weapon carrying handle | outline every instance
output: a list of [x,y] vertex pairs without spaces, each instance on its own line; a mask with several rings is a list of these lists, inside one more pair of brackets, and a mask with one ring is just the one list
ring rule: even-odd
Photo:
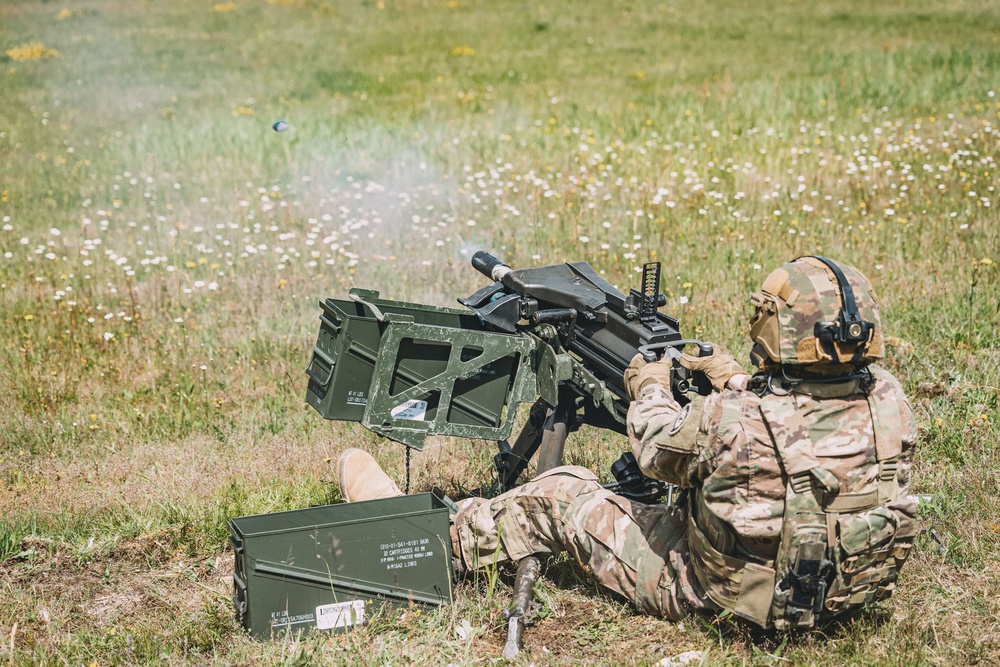
[[712,343],[691,339],[682,339],[682,340],[658,343],[640,346],[637,351],[643,355],[643,359],[648,363],[654,362],[666,356],[672,359],[678,359],[683,348],[688,345],[696,345],[699,350],[698,357],[705,357],[714,355],[714,348]]
[[[664,358],[672,360],[674,368],[678,367],[682,349],[688,345],[697,345],[699,352],[698,357],[705,357],[714,355],[714,348],[711,343],[692,339],[684,339],[676,341],[664,342],[640,346],[637,350],[648,364]],[[671,389],[675,395],[682,395],[694,390],[703,395],[711,394],[711,384],[703,374],[697,373],[692,377],[688,376],[685,370],[671,373]]]

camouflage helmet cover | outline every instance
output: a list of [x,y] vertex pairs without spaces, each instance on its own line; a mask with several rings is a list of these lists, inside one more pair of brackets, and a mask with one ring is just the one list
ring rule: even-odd
[[751,355],[754,363],[763,368],[772,365],[813,366],[817,371],[828,366],[860,366],[885,356],[877,299],[868,279],[857,269],[848,265],[836,263],[850,287],[864,328],[852,327],[854,333],[864,332],[863,340],[845,341],[818,336],[824,323],[836,322],[846,304],[842,300],[838,279],[833,270],[823,261],[815,257],[801,257],[786,264],[772,272],[765,280],[761,289],[750,297],[756,311],[750,323],[750,336],[755,344]]

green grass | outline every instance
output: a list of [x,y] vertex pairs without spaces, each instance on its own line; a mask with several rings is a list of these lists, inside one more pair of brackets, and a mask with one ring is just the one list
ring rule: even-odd
[[[1000,146],[1000,10],[986,2],[865,3],[613,2],[516,3],[438,0],[366,2],[280,1],[192,2],[7,2],[0,4],[0,520],[0,641],[9,664],[249,664],[498,662],[509,578],[463,582],[454,608],[387,617],[353,634],[260,645],[243,637],[229,611],[225,518],[337,500],[328,460],[359,441],[401,478],[402,453],[355,425],[325,422],[304,404],[306,362],[316,333],[317,300],[357,286],[378,289],[387,298],[450,305],[483,285],[468,263],[472,250],[486,248],[516,267],[585,259],[621,287],[634,286],[642,261],[664,261],[669,312],[688,334],[720,342],[744,358],[749,296],[770,269],[799,254],[820,252],[862,268],[879,292],[892,369],[911,397],[921,431],[914,490],[930,496],[925,513],[941,543],[925,535],[894,599],[849,623],[793,638],[755,636],[726,621],[673,625],[635,615],[621,601],[597,594],[587,574],[563,559],[549,564],[539,592],[546,614],[527,634],[536,664],[650,664],[687,650],[705,651],[707,664],[988,664],[998,661],[997,556],[1000,540],[997,391],[1000,386],[1000,236],[997,168]],[[413,460],[415,488],[440,483],[454,491],[488,483],[490,443],[437,442]],[[625,445],[605,432],[574,435],[566,456],[603,473]],[[19,61],[6,52],[35,41],[59,56]],[[454,633],[463,619],[478,631],[465,640]],[[292,126],[287,133],[269,129],[280,118]]]

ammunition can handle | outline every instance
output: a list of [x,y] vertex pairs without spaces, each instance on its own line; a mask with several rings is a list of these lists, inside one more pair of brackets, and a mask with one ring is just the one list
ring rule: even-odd
[[370,310],[377,321],[381,322],[385,321],[385,316],[379,308],[374,303],[367,301],[364,297],[353,290],[349,291],[349,297],[354,301],[361,304]]
[[[309,364],[307,365],[306,372],[309,377],[324,387],[328,385],[333,374],[336,363],[336,361],[317,348],[314,348]],[[317,356],[329,366],[329,370],[325,378],[321,376],[313,370],[314,362]]]

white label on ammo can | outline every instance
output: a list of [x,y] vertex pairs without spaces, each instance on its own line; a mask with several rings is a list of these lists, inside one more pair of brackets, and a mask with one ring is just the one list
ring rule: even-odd
[[321,629],[330,629],[341,628],[364,623],[365,603],[362,599],[318,606],[316,610],[316,628]]
[[390,413],[392,417],[411,420],[424,421],[428,405],[427,401],[421,400],[409,400],[393,408]]

